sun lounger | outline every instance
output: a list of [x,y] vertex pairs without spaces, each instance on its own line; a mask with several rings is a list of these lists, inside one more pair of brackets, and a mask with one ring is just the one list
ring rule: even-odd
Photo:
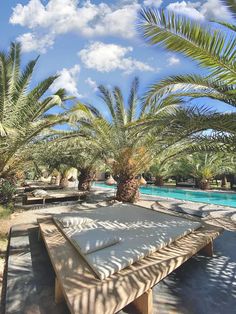
[[61,186],[53,184],[50,185],[48,184],[45,185],[45,183],[43,184],[34,184],[27,186],[24,187],[24,191],[27,192],[31,192],[36,189],[53,190],[61,190],[62,188]]
[[44,241],[56,275],[55,286],[55,301],[60,302],[64,297],[71,313],[88,314],[107,314],[116,313],[127,305],[131,303],[138,309],[140,313],[152,313],[152,287],[194,255],[200,251],[210,256],[213,254],[213,247],[212,242],[222,231],[222,229],[202,222],[202,226],[196,230],[180,238],[148,256],[125,268],[103,280],[98,279],[88,264],[58,227],[55,223],[53,219],[43,220],[39,221],[39,226],[41,235]]
[[[102,207],[81,213],[68,213],[66,218],[64,213],[61,220],[59,215],[54,216],[54,221],[58,224],[59,228],[72,243],[101,280],[108,277],[122,269],[147,256],[176,239],[200,227],[202,223],[189,220],[182,217],[175,217],[138,206],[127,204],[118,204],[113,206]],[[91,247],[107,240],[107,237],[120,238],[120,241],[111,247],[105,248],[101,250],[97,250],[91,254],[83,254],[82,247],[86,246]],[[80,219],[90,219],[91,223],[77,225],[77,220],[75,215],[80,216]],[[66,221],[75,222],[71,227],[62,227],[61,221]]]
[[66,191],[54,190],[52,191],[47,191],[47,195],[43,196],[34,196],[31,194],[24,194],[22,200],[23,205],[36,204],[40,204],[56,202],[69,201],[76,201],[86,196],[87,194],[86,192],[78,191]]

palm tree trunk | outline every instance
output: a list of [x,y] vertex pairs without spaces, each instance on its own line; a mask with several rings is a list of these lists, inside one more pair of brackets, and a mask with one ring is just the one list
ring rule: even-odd
[[210,182],[207,180],[204,180],[200,181],[200,185],[199,183],[200,187],[199,185],[200,189],[205,190],[211,189],[210,188]]
[[155,177],[155,181],[154,185],[157,186],[163,186],[164,185],[164,181],[162,176],[157,176]]
[[80,174],[78,180],[79,178],[78,190],[85,191],[89,191],[91,188],[91,184],[94,177],[94,172],[88,169],[80,169]]
[[227,186],[227,179],[225,175],[222,177],[221,183],[221,187],[224,188]]
[[195,188],[201,188],[201,180],[199,178],[195,178]]
[[138,200],[139,196],[139,180],[134,177],[120,177],[118,182],[117,189],[116,198],[118,201],[125,202],[133,203]]

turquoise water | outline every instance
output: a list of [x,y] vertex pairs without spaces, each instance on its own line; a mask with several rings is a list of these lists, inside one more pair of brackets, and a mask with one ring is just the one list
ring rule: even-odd
[[[193,191],[173,188],[157,187],[148,185],[150,186],[144,186],[140,188],[140,192],[147,195],[158,196],[172,198],[189,201],[205,203],[212,204],[227,206],[236,207],[236,193],[226,193],[198,191]],[[115,189],[117,186],[108,186],[103,183],[94,183],[94,186],[106,188],[111,188]]]

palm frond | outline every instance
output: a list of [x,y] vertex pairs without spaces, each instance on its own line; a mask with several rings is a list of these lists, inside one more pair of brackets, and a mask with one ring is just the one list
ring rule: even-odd
[[233,17],[236,18],[236,4],[235,0],[221,0],[221,1],[230,11]]
[[236,50],[236,39],[232,37],[228,38],[222,32],[204,27],[184,17],[177,16],[173,13],[166,13],[163,11],[159,12],[151,9],[144,10],[141,11],[142,24],[140,26],[141,31],[150,44],[155,45],[159,44],[171,51],[183,53],[184,55],[193,59],[201,65],[210,69],[213,76],[226,81],[230,84],[234,84],[236,81],[236,66],[235,62]]
[[134,120],[136,112],[137,102],[137,91],[139,87],[139,81],[137,77],[136,77],[132,83],[132,84],[128,101],[128,122],[132,122]]
[[114,120],[116,117],[114,106],[114,100],[112,95],[108,89],[105,86],[101,85],[97,87],[98,88],[100,92],[100,96],[101,98],[104,102],[108,108],[111,115]]
[[190,97],[195,98],[206,97],[214,99],[220,100],[233,106],[236,106],[235,89],[235,85],[228,85],[223,82],[213,79],[209,77],[205,77],[197,75],[192,75],[191,74],[187,75],[171,76],[157,83],[150,86],[143,100],[143,110],[150,106],[156,99],[161,98],[165,96],[173,95],[176,97]]
[[116,119],[119,124],[124,126],[126,123],[126,113],[124,105],[124,101],[121,90],[117,87],[115,87],[113,91],[113,95],[115,100],[115,107]]
[[236,32],[236,25],[226,22],[217,20],[212,20],[212,22],[216,23],[225,27],[232,31]]
[[20,57],[21,45],[18,43],[11,43],[10,51],[9,55],[11,67],[10,71],[11,71],[10,77],[9,92],[9,96],[12,97],[12,95],[15,91],[20,72]]

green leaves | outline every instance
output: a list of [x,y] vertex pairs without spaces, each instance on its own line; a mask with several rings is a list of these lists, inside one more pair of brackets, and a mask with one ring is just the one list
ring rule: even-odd
[[127,118],[128,122],[133,122],[136,117],[137,111],[136,113],[137,108],[137,104],[138,100],[137,92],[139,87],[139,81],[137,77],[136,77],[132,83],[132,84],[128,101],[128,116]]
[[[140,30],[144,37],[152,45],[159,45],[164,47],[171,51],[177,52],[194,60],[204,68],[208,69],[209,73],[204,76],[192,74],[171,76],[155,84],[151,85],[143,100],[142,112],[149,110],[157,110],[163,107],[170,107],[176,111],[175,125],[186,134],[186,130],[194,131],[212,130],[217,138],[221,137],[220,142],[225,143],[230,141],[236,150],[235,133],[236,118],[234,113],[225,114],[207,113],[201,110],[196,114],[196,107],[189,109],[193,111],[184,112],[175,105],[180,100],[183,104],[184,100],[191,107],[191,100],[205,97],[220,101],[235,107],[236,105],[236,65],[235,61],[236,53],[236,49],[235,25],[231,23],[214,21],[229,29],[234,32],[223,33],[222,28],[216,30],[211,24],[199,24],[184,17],[178,16],[173,13],[149,9],[141,11],[141,19]],[[235,16],[236,10],[235,0],[224,1]],[[227,143],[227,149],[231,148]],[[154,119],[150,124],[154,124]],[[186,118],[182,117],[187,114]],[[179,116],[180,120],[176,117]]]
[[225,3],[223,4],[227,6],[231,13],[234,18],[236,17],[236,4],[235,0],[221,0],[221,2]]
[[145,108],[153,106],[153,102],[157,108],[158,104],[158,100],[162,99],[161,100],[170,98],[175,99],[178,97],[186,97],[195,98],[208,97],[213,99],[220,100],[224,102],[233,106],[236,106],[236,92],[235,85],[231,85],[227,84],[223,81],[216,80],[209,77],[205,77],[197,75],[191,74],[185,75],[179,75],[171,76],[161,81],[150,86],[143,100],[144,104],[143,105]]
[[236,49],[236,39],[233,37],[229,38],[220,31],[211,29],[196,23],[184,17],[177,16],[173,13],[166,13],[163,11],[159,12],[154,10],[149,9],[141,11],[141,22],[140,29],[145,39],[147,39],[150,44],[154,45],[158,44],[174,52],[180,52],[198,62],[201,66],[206,67],[210,70],[213,77],[223,80],[230,84],[236,83],[236,66],[235,61]]
[[34,69],[37,62],[38,58],[29,62],[23,71],[21,71],[21,49],[20,45],[16,43],[12,43],[9,52],[10,53],[0,52],[0,175],[9,171],[15,166],[20,158],[21,152],[30,142],[40,135],[42,131],[58,124],[67,122],[69,118],[68,113],[62,114],[48,115],[49,110],[56,106],[60,106],[68,97],[63,89],[58,90],[56,94],[43,99],[44,95],[57,77],[53,76],[47,78],[34,87],[31,91],[28,91]]

